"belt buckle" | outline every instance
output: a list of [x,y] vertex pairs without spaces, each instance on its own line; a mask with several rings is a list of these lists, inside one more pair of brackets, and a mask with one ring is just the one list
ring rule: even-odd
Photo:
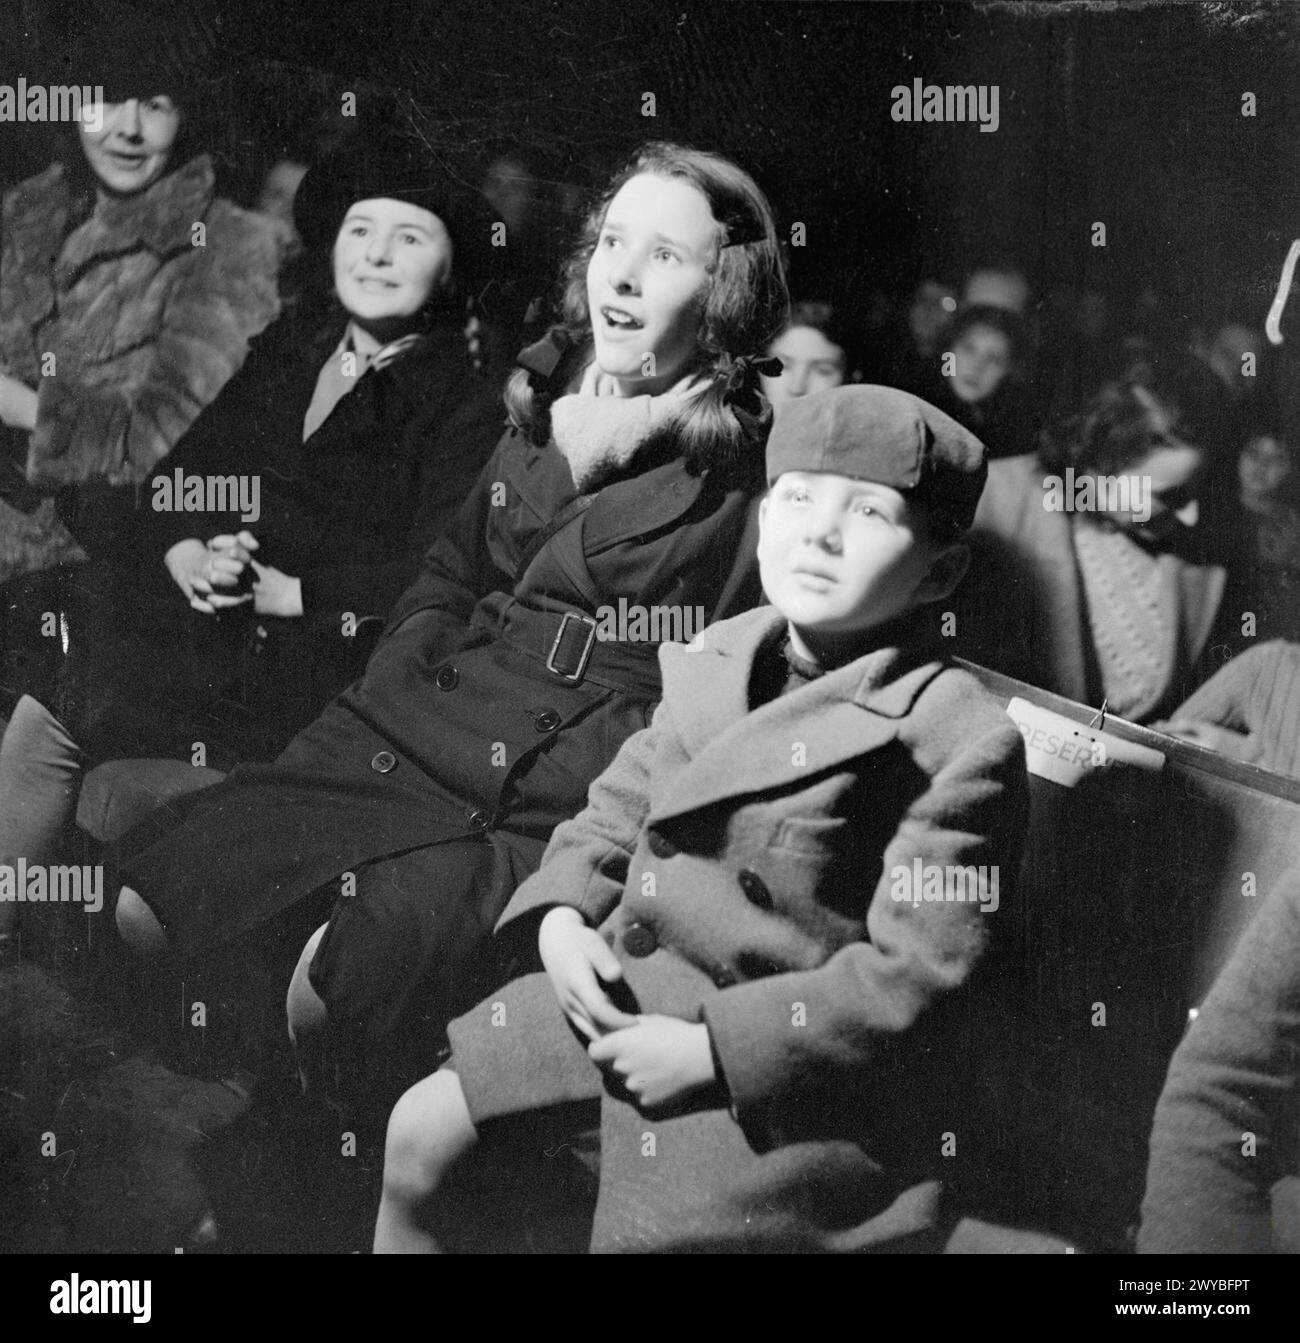
[[[576,682],[582,680],[593,648],[599,626],[597,620],[592,616],[567,610],[562,617],[561,622],[545,664],[547,669],[567,680]],[[570,621],[587,624],[588,628],[585,645],[575,671],[571,673],[560,669],[554,664],[565,635]]]

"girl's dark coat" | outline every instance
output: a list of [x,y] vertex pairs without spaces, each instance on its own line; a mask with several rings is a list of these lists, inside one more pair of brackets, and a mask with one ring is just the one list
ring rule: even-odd
[[600,645],[582,681],[567,680],[545,665],[560,614],[628,603],[700,608],[709,620],[750,608],[760,597],[755,556],[757,472],[724,481],[717,472],[691,473],[671,437],[645,447],[627,474],[602,484],[585,514],[549,539],[522,574],[519,562],[531,540],[576,493],[566,460],[553,444],[538,446],[514,429],[506,433],[453,526],[429,551],[421,575],[401,598],[363,679],[341,696],[270,765],[241,767],[222,783],[145,822],[121,845],[122,878],[151,904],[182,954],[199,953],[314,896],[321,918],[340,895],[312,975],[339,1030],[355,1029],[371,1046],[412,1015],[426,1038],[439,1037],[450,1015],[471,1005],[482,985],[467,970],[516,884],[536,867],[553,828],[583,807],[588,785],[609,763],[626,737],[645,726],[661,691],[654,644]]

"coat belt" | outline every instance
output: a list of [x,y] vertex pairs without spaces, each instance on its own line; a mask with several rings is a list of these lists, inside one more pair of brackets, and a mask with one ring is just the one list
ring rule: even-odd
[[576,609],[560,612],[538,611],[505,594],[495,593],[479,602],[470,625],[489,632],[529,656],[541,662],[558,682],[573,685],[588,682],[629,694],[659,699],[662,686],[657,657],[659,645],[651,641],[600,640],[596,636],[597,622],[589,613]]

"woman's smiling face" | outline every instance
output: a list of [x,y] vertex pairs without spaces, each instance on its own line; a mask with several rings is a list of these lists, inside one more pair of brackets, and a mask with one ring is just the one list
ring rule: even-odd
[[443,222],[430,211],[397,199],[375,198],[352,204],[340,229],[333,251],[335,289],[344,307],[363,326],[388,330],[410,325],[451,272],[452,241]]
[[102,187],[116,195],[133,195],[146,189],[159,179],[166,170],[180,125],[181,114],[168,96],[158,95],[147,99],[132,98],[120,103],[102,105],[102,119],[96,118],[98,129],[89,129],[89,117],[79,125],[79,139],[89,165]]
[[680,379],[694,354],[701,310],[716,252],[718,228],[705,195],[682,179],[642,173],[626,182],[609,204],[587,272],[587,295],[598,366],[616,381],[624,396],[658,392]]

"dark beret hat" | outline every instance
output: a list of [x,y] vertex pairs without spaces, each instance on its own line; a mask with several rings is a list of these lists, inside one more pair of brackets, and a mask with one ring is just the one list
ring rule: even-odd
[[102,87],[105,101],[110,104],[167,94],[179,106],[193,105],[209,95],[214,75],[215,50],[213,37],[195,15],[179,10],[155,8],[148,12],[121,9],[96,19],[79,18],[77,30],[62,60],[51,58],[47,63],[52,82]]
[[443,222],[452,238],[455,250],[454,269],[471,283],[489,259],[492,218],[488,204],[476,188],[460,180],[423,145],[406,137],[385,134],[351,144],[310,166],[293,201],[295,225],[304,245],[315,250],[331,248],[349,208],[359,200],[386,198],[407,202],[431,212]]
[[908,392],[882,386],[855,383],[784,403],[772,429],[767,446],[767,476],[770,484],[785,471],[829,472],[886,485],[918,496],[929,507],[939,510],[963,530],[971,525],[987,474],[983,445],[974,435],[942,411]]

